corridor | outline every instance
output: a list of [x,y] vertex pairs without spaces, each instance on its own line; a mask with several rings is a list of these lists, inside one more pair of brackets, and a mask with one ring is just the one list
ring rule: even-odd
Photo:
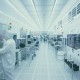
[[[72,80],[72,72],[70,68],[65,64],[65,68],[64,66],[64,62],[58,59],[56,59],[55,55],[54,48],[52,48],[49,44],[45,43],[41,43],[39,50],[36,52],[37,56],[35,58],[32,62],[31,61],[29,65],[29,61],[25,61],[21,64],[24,64],[22,65],[17,69],[16,69],[15,73],[14,71],[16,78],[15,76],[15,80]],[[76,72],[74,76],[73,74],[73,80],[79,80],[80,79],[79,74],[80,76],[80,73],[77,72],[77,74]]]
[[0,0],[0,80],[4,80],[2,79],[9,80],[80,80],[80,0]]

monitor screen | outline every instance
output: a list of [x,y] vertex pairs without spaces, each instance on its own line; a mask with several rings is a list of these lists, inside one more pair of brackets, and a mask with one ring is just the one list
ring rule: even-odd
[[24,48],[25,46],[25,44],[21,43],[20,44],[20,48]]
[[68,35],[67,36],[67,45],[72,48],[77,49],[79,49],[80,47],[80,35],[78,34],[70,34]]
[[34,40],[35,41],[36,41],[35,37]]
[[28,38],[32,37],[30,36],[32,35],[28,35]]
[[28,44],[31,44],[31,41],[28,41]]

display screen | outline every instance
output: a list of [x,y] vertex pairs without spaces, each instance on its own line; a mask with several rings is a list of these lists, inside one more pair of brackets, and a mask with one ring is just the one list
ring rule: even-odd
[[31,44],[31,41],[28,41],[28,44]]
[[67,46],[71,47],[75,49],[79,49],[80,47],[80,34],[71,34],[67,35]]
[[33,40],[36,41],[36,39]]
[[20,48],[24,48],[25,46],[25,44],[21,43],[20,44]]
[[32,35],[28,35],[28,38],[32,37],[30,36]]

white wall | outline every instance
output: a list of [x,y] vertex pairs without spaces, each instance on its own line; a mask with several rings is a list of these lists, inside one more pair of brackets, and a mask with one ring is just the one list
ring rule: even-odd
[[[54,30],[54,27],[56,26],[55,31],[56,34],[60,34],[63,30],[65,36],[65,34],[68,34],[68,33],[76,33],[78,29],[79,30],[78,28],[80,27],[78,27],[76,28],[76,26],[79,26],[80,24],[79,24],[80,17],[78,17],[78,19],[77,19],[77,16],[76,16],[76,19],[73,20],[72,22],[69,23],[69,21],[68,21],[68,14],[75,7],[76,4],[78,4],[80,2],[80,0],[69,0],[69,2],[65,6],[58,17],[57,18],[53,24],[53,26],[50,28],[50,30]],[[60,26],[58,26],[58,23],[61,19],[63,24],[62,24],[62,28],[60,28]],[[76,29],[76,32],[74,30]],[[76,21],[76,19],[78,20]],[[78,23],[76,23],[78,21]],[[57,30],[57,28],[59,29]],[[76,24],[78,24],[76,25]],[[74,23],[75,22],[75,23]],[[73,24],[74,23],[74,24]]]
[[[57,34],[61,34],[62,30],[63,32],[64,37],[67,37],[67,34],[80,34],[80,14],[78,14],[71,20],[73,21],[69,21],[68,17],[68,13],[76,6],[77,6],[78,3],[80,3],[80,0],[70,0],[66,5],[62,11],[53,24],[53,27],[50,29],[54,29],[55,24],[56,26],[55,33]],[[76,50],[74,48],[74,51],[72,51],[72,48],[67,46],[67,53],[69,58],[71,54],[71,57],[75,62],[76,63],[80,65],[80,49]],[[58,23],[61,19],[62,21],[62,29],[59,25],[58,27]],[[58,30],[56,29],[59,28]],[[79,53],[79,57],[78,55]]]

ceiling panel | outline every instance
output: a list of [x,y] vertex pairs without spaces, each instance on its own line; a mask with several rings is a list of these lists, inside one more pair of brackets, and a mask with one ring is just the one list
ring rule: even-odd
[[21,0],[22,4],[26,10],[27,10],[29,14],[36,23],[36,24],[40,25],[40,23],[38,22],[40,22],[38,17],[38,13],[37,15],[36,10],[32,0]]
[[43,5],[47,4],[47,0],[33,0],[36,6],[37,5]]
[[[67,2],[68,0],[21,0],[22,3],[25,8],[29,13],[32,17],[37,22],[38,20],[41,23],[41,25],[43,25],[42,28],[44,25],[47,25],[47,24],[50,25],[50,26],[47,26],[50,27],[53,22],[57,17],[60,14],[61,11]],[[37,19],[39,19],[37,20]],[[45,24],[43,25],[43,24]]]
[[68,0],[56,0],[56,4],[61,4],[59,3],[63,4],[67,3]]
[[35,5],[41,5],[45,6],[48,5],[53,5],[55,0],[33,0],[35,3]]
[[36,6],[36,10],[42,12],[43,12],[44,8],[43,6]]
[[60,4],[56,4],[54,8],[54,11],[61,10],[62,10],[62,9],[64,5]]
[[54,2],[57,0],[47,0],[47,5],[54,5]]
[[32,5],[32,0],[19,0],[25,5]]
[[36,10],[35,9],[34,6],[25,6],[25,7],[27,10],[32,12]]
[[49,6],[45,6],[45,11],[52,11],[53,6],[51,5],[47,5]]

